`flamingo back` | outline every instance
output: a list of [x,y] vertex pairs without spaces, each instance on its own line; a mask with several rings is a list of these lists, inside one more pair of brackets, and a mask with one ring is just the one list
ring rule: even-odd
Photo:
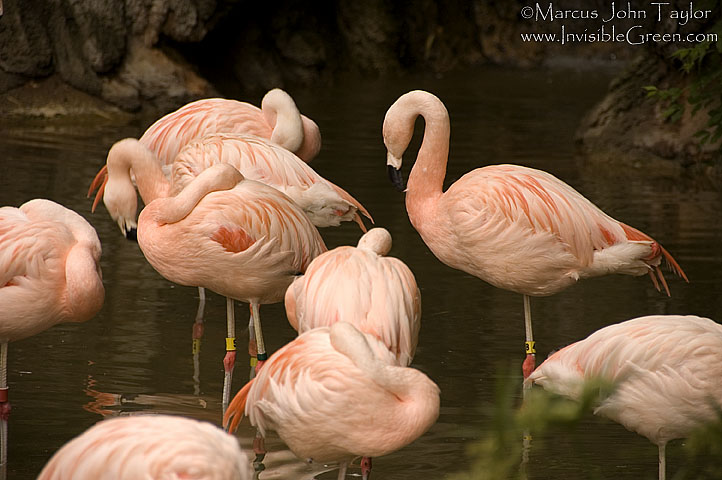
[[716,410],[722,407],[722,384],[718,381],[722,373],[722,326],[709,319],[694,316],[654,315],[634,319],[600,329],[586,339],[568,346],[553,354],[533,372],[527,381],[536,383],[547,389],[572,398],[578,398],[586,380],[599,379],[616,384],[614,391],[600,403],[595,412],[613,420],[646,437],[655,444],[663,444],[672,439],[687,436],[692,429],[704,421],[714,419]]
[[143,416],[118,417],[100,422],[62,447],[50,460],[39,475],[38,480],[133,480],[145,478],[153,479],[242,480],[250,480],[252,476],[250,462],[234,438],[211,424],[187,418],[164,415],[141,415]]
[[[306,270],[312,259],[327,250],[316,228],[294,202],[279,191],[255,181],[244,179],[232,189],[197,193],[200,197],[187,213],[178,209],[188,196],[196,195],[192,189],[200,176],[177,196],[158,199],[150,203],[141,213],[139,219],[138,240],[143,253],[154,268],[171,281],[185,285],[205,287],[225,296],[244,301],[257,300],[260,304],[279,302],[295,275]],[[180,218],[169,220],[166,215],[179,213]]]
[[[322,254],[313,261],[304,275],[296,279],[286,292],[286,302],[289,321],[301,333],[322,326],[328,326],[337,322],[351,323],[361,331],[373,335],[385,344],[395,356],[397,365],[408,366],[413,358],[420,328],[421,308],[420,293],[413,274],[403,262],[395,258],[387,258],[365,249],[343,246]],[[377,229],[372,229],[367,235]]]
[[[438,387],[420,372],[410,368],[390,366],[395,359],[382,343],[371,336],[362,334],[349,324],[339,323],[329,328],[324,327],[311,330],[301,335],[271,356],[247,390],[242,390],[245,399],[245,412],[251,422],[263,433],[270,429],[277,431],[283,440],[299,458],[322,462],[347,460],[358,455],[377,456],[387,454],[411,442],[429,428],[438,417]],[[346,327],[362,338],[365,351],[344,352],[334,345],[333,332],[339,330],[336,334],[347,335],[348,330],[340,327]],[[226,414],[226,423],[233,417],[244,413],[236,408],[241,404],[231,404]],[[388,389],[391,383],[400,389],[395,392]],[[384,374],[393,378],[381,380]]]
[[649,273],[665,258],[676,273],[686,278],[674,259],[651,237],[610,217],[571,187],[548,173],[515,165],[493,165],[469,172],[451,186],[441,199],[439,209],[450,212],[448,221],[453,227],[453,236],[463,248],[453,251],[443,246],[441,254],[449,258],[446,263],[466,271],[472,270],[475,275],[497,286],[529,295],[551,295],[583,278],[615,273],[641,275]]
[[139,141],[155,153],[162,165],[171,165],[179,151],[192,140],[214,132],[234,132],[245,133],[265,138],[271,138],[273,127],[267,123],[260,108],[248,103],[219,98],[210,98],[192,102],[161,118],[148,128]]
[[261,138],[250,135],[216,133],[190,142],[178,155],[172,167],[173,192],[176,193],[182,189],[203,170],[216,163],[229,163],[238,169],[245,177],[271,186],[287,194],[309,215],[316,226],[326,226],[339,225],[341,221],[356,220],[359,211],[370,219],[370,216],[363,206],[344,190],[320,176],[309,166],[288,150]]
[[77,213],[48,200],[37,199],[26,203],[19,208],[7,207],[0,208],[0,321],[0,337],[6,341],[12,341],[28,337],[61,322],[81,322],[92,318],[102,307],[104,296],[100,266],[101,246],[95,230]]

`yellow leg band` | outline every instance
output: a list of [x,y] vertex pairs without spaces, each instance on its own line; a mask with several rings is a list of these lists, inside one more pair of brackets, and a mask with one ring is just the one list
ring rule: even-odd
[[255,367],[257,364],[257,358],[255,357],[250,357],[250,361],[249,362],[251,367]]
[[193,339],[192,344],[192,354],[198,354],[200,351],[201,343],[201,339]]
[[226,340],[226,351],[228,352],[237,350],[236,349],[236,338],[234,337],[227,337]]
[[526,341],[525,344],[525,350],[526,354],[534,354],[536,353],[535,346],[535,341]]

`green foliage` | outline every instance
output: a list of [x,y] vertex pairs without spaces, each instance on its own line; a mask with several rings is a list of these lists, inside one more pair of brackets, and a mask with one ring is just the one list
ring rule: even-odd
[[[548,392],[538,387],[532,389],[520,409],[514,405],[519,387],[510,374],[497,381],[495,388],[495,402],[491,408],[492,426],[482,439],[468,449],[471,465],[470,470],[449,476],[450,480],[479,480],[526,479],[523,459],[529,456],[529,446],[521,440],[531,434],[535,435],[531,449],[536,450],[542,449],[541,434],[552,429],[574,430],[584,417],[590,415],[596,405],[614,391],[613,385],[602,381],[588,381],[578,402]],[[685,451],[689,460],[683,465],[667,465],[668,471],[675,469],[675,474],[669,477],[675,480],[722,480],[722,411],[719,411],[719,421],[711,423],[693,433],[685,443]],[[651,477],[657,477],[654,471]]]
[[698,131],[695,135],[699,140],[700,144],[717,143],[722,137],[722,21],[718,21],[708,33],[717,33],[717,40],[698,43],[689,48],[682,48],[672,54],[672,58],[680,62],[680,70],[691,79],[685,88],[678,88],[660,89],[655,86],[648,86],[642,87],[648,97],[661,102],[666,106],[662,114],[667,121],[674,122],[679,121],[687,107],[691,107],[691,114],[695,115],[701,110],[707,112],[709,116],[706,127]]
[[[495,390],[495,401],[491,411],[492,419],[492,428],[483,439],[470,447],[468,453],[472,460],[472,465],[469,471],[456,474],[450,478],[454,480],[479,480],[526,479],[522,459],[529,452],[521,440],[531,433],[540,434],[552,427],[574,428],[579,422],[601,399],[612,391],[610,385],[602,382],[587,382],[579,402],[549,393],[539,388],[531,390],[521,409],[514,407],[515,394],[519,388],[518,383],[508,380],[515,377],[508,375],[506,379],[498,381]],[[539,448],[540,442],[534,439],[534,448]]]

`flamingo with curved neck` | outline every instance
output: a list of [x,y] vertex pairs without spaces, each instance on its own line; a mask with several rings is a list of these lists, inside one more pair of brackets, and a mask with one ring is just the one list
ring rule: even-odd
[[371,335],[362,333],[349,323],[339,322],[330,326],[308,330],[276,352],[256,377],[237,393],[224,415],[224,424],[232,433],[245,414],[264,436],[271,430],[275,430],[296,456],[309,462],[325,463],[335,461],[342,463],[337,479],[344,480],[347,464],[357,456],[374,457],[386,455],[414,441],[431,427],[438,417],[440,403],[439,388],[431,379],[416,369],[395,365],[395,358],[382,342]]
[[211,133],[245,133],[268,139],[288,150],[295,153],[305,162],[309,162],[319,153],[321,146],[321,135],[317,123],[301,114],[291,96],[283,90],[277,88],[271,90],[265,95],[259,108],[249,103],[229,99],[217,98],[203,99],[192,102],[162,117],[147,129],[140,141],[155,153],[162,165],[171,165],[180,150],[191,141]]
[[388,109],[383,126],[383,138],[388,151],[387,162],[391,178],[398,187],[403,187],[400,171],[403,155],[412,137],[416,118],[421,115],[425,121],[423,141],[410,174],[406,191],[406,206],[410,221],[432,252],[445,264],[475,276],[497,287],[524,294],[526,332],[524,378],[530,374],[535,364],[529,296],[544,296],[556,293],[574,284],[581,279],[615,273],[637,276],[649,273],[658,291],[661,284],[669,296],[669,289],[659,267],[663,257],[674,272],[687,280],[683,271],[669,253],[651,237],[610,217],[567,184],[546,172],[516,165],[494,165],[471,170],[443,192],[443,183],[448,159],[450,127],[448,111],[440,100],[428,92],[417,90],[403,95]]
[[259,305],[282,301],[286,290],[297,274],[303,273],[314,258],[326,250],[318,231],[299,207],[290,198],[273,188],[246,178],[230,164],[217,164],[203,171],[175,196],[156,198],[141,211],[138,223],[138,243],[147,260],[165,279],[183,285],[207,288],[227,297],[227,320],[228,328],[227,353],[224,361],[225,373],[223,405],[228,405],[235,354],[235,323],[232,299],[250,303],[253,334],[248,342],[256,341],[258,362],[264,361],[266,356],[259,314]]

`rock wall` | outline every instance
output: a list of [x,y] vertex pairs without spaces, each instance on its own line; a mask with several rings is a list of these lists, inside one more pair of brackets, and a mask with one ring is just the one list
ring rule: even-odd
[[[523,21],[518,12],[530,2],[491,0],[417,0],[413,1],[361,0],[277,0],[273,2],[254,2],[238,0],[3,0],[4,13],[0,18],[0,94],[30,82],[55,88],[57,82],[42,83],[42,78],[57,77],[61,83],[126,110],[152,109],[166,111],[195,98],[216,94],[237,95],[264,91],[272,87],[326,83],[341,75],[381,76],[411,70],[442,72],[490,62],[521,66],[535,65],[560,52],[559,45],[519,42],[519,31],[554,31],[559,23]],[[563,48],[565,55],[597,56],[624,55],[623,46],[606,44],[578,45]],[[554,6],[574,9],[578,1],[560,0]],[[595,0],[588,6],[605,5],[604,0]]]

